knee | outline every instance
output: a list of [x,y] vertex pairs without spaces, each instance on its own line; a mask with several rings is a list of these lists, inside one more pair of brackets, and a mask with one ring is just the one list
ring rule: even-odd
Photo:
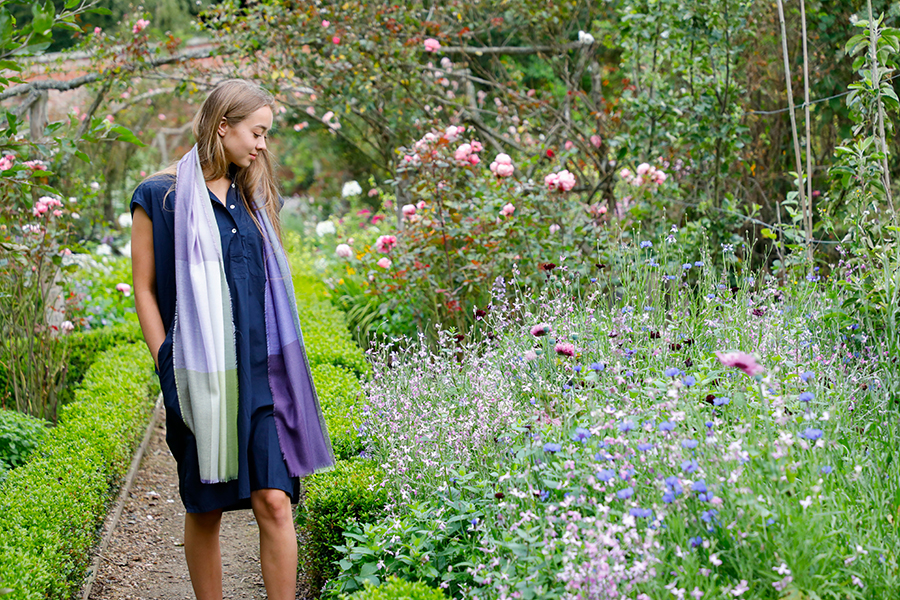
[[203,513],[186,513],[185,519],[186,531],[187,529],[201,533],[206,532],[213,533],[217,533],[220,526],[222,515],[221,509]]
[[275,489],[265,489],[252,492],[252,504],[257,520],[264,520],[278,522],[288,522],[292,520],[290,498],[284,491]]

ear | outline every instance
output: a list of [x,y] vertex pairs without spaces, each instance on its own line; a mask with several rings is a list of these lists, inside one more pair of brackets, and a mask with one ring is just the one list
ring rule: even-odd
[[217,132],[220,137],[224,137],[227,131],[229,126],[227,121],[225,117],[223,116],[217,128]]

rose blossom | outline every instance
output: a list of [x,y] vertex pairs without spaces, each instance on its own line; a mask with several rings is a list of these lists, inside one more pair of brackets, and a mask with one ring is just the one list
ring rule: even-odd
[[424,41],[424,46],[426,51],[430,52],[434,52],[438,51],[441,47],[440,43],[435,39],[429,38]]
[[508,203],[501,209],[500,214],[505,217],[512,215],[515,210],[515,206],[510,203]]
[[483,150],[483,146],[479,141],[475,140],[474,139],[471,143],[471,147],[473,152],[479,152]]
[[375,245],[377,250],[382,253],[389,253],[394,246],[396,245],[397,241],[396,237],[392,235],[381,235],[377,240]]
[[60,330],[64,333],[68,333],[74,330],[74,324],[69,320],[65,320],[59,326]]
[[497,155],[497,156],[490,166],[490,170],[499,177],[506,177],[513,174],[514,168],[511,159],[507,154],[503,153]]
[[131,286],[126,283],[120,283],[115,286],[116,290],[122,293],[126,296],[130,296],[131,292]]
[[393,264],[392,263],[387,257],[382,257],[376,264],[380,267],[386,269],[391,268],[389,267]]
[[597,148],[601,147],[602,141],[601,136],[597,135],[591,135],[590,140],[591,144]]
[[463,161],[467,160],[473,151],[471,144],[467,143],[464,143],[457,148],[454,154],[454,158],[458,161]]
[[401,211],[404,217],[408,218],[412,216],[416,213],[416,206],[412,204],[407,204],[402,207]]
[[351,247],[347,244],[339,244],[336,248],[335,253],[338,257],[343,258],[350,258],[352,255],[352,251]]

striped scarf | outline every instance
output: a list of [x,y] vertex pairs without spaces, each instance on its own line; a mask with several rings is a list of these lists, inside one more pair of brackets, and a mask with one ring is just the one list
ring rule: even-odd
[[[225,274],[222,248],[215,216],[195,147],[178,162],[175,191],[175,247],[176,311],[173,339],[173,355],[177,393],[184,422],[196,438],[201,482],[206,483],[226,482],[238,478],[238,437],[237,432],[238,394],[237,360],[231,296]],[[331,446],[307,361],[289,267],[282,245],[262,203],[256,203],[254,213],[263,231],[266,274],[265,311],[268,357],[268,379],[273,398],[276,429],[282,454],[292,477],[304,476],[334,464]]]

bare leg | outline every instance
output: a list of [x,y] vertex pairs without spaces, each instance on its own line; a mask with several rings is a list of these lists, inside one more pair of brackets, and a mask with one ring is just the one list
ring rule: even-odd
[[264,489],[251,492],[251,503],[260,531],[260,554],[263,578],[269,600],[294,600],[296,596],[297,564],[298,560],[297,541],[289,497],[284,491],[275,489]]
[[189,513],[185,514],[184,547],[192,585],[197,600],[222,600],[222,566],[219,539],[219,533],[222,514],[221,510],[204,513]]

